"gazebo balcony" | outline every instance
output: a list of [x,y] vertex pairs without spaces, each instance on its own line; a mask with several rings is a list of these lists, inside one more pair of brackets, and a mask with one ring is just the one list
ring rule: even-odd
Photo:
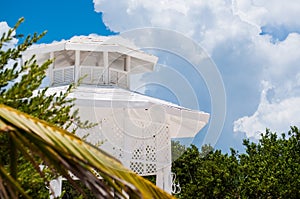
[[23,56],[24,60],[33,54],[36,54],[36,58],[39,65],[50,59],[55,60],[49,67],[47,74],[48,81],[47,82],[48,86],[66,85],[72,82],[76,82],[81,78],[83,78],[81,84],[102,85],[113,85],[121,87],[121,88],[130,89],[130,74],[135,74],[148,72],[152,72],[156,63],[158,58],[142,51],[133,45],[129,45],[128,41],[120,37],[92,37],[81,37],[79,36],[67,41],[55,42],[51,44],[43,44],[36,46],[34,46],[26,51]]
[[78,69],[73,65],[71,66],[65,66],[57,68],[53,68],[52,70],[48,70],[47,76],[50,77],[50,83],[49,81],[50,86],[66,85],[67,84],[78,81],[82,77],[81,84],[98,85],[117,85],[122,88],[129,89],[130,87],[129,73],[130,72],[111,67],[107,69],[103,67],[99,66],[79,66]]

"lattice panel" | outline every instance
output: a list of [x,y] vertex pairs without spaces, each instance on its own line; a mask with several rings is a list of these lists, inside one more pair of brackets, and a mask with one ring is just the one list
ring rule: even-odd
[[[170,153],[170,145],[167,143],[170,143],[170,137],[168,134],[168,128],[157,125],[150,125],[149,128],[143,129],[147,131],[142,134],[148,134],[154,133],[155,136],[149,136],[139,139],[135,138],[127,138],[128,144],[130,143],[134,150],[131,153],[130,168],[135,172],[141,175],[155,175],[160,164],[160,168],[165,165],[169,165],[171,160]],[[156,129],[156,132],[151,131]]]
[[[156,174],[157,168],[157,163],[158,159],[163,159],[158,157],[166,154],[158,153],[155,144],[156,138],[147,138],[149,139],[134,140],[135,145],[134,148],[133,152],[130,153],[131,160],[130,163],[130,168],[135,172],[141,175],[152,175]],[[168,164],[170,163],[165,163]]]
[[162,148],[167,145],[165,144],[168,143],[168,140],[170,140],[170,136],[168,131],[168,127],[165,127],[161,129],[160,133],[157,133],[156,136],[156,143],[157,147],[160,147]]
[[144,164],[141,162],[131,162],[130,165],[130,169],[136,173],[140,175],[144,174]]
[[135,160],[143,160],[144,151],[143,150],[142,146],[139,147],[134,149],[132,153],[132,159]]
[[165,126],[162,130],[163,133],[161,133],[157,134],[156,139],[156,152],[160,154],[159,159],[160,162],[171,162],[171,159],[169,151],[171,146],[171,140],[168,126]]
[[118,159],[121,160],[124,158],[124,134],[123,132],[114,121],[115,120],[111,119],[107,118],[108,119],[104,119],[101,121],[102,129],[102,136],[104,137],[105,143],[106,148],[104,148]]
[[166,165],[170,165],[171,161],[170,144],[170,137],[167,125],[162,126],[161,124],[153,123],[147,126],[145,122],[140,122],[138,128],[134,128],[136,131],[133,137],[130,132],[120,126],[116,122],[113,118],[107,118],[101,121],[103,135],[107,142],[106,147],[111,147],[110,149],[104,148],[107,150],[115,157],[125,164],[129,168],[140,175],[155,175],[159,167]]
[[157,165],[154,163],[148,163],[144,164],[146,165],[146,172],[145,173],[149,175],[152,175],[156,173],[157,169]]
[[124,159],[124,150],[122,148],[118,147],[113,147],[113,153],[112,153],[114,157],[120,160]]
[[159,124],[154,123],[150,124],[149,126],[147,126],[145,134],[149,136],[152,136],[154,138],[159,135],[159,134],[163,132],[165,126],[163,124]]
[[148,161],[155,162],[156,160],[156,147],[148,145],[147,145],[145,149],[145,160]]

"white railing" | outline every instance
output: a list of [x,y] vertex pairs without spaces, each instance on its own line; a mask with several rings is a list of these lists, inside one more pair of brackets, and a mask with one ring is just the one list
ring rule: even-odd
[[109,83],[114,85],[118,85],[120,87],[125,88],[129,88],[128,73],[128,72],[113,68],[110,68],[109,71]]
[[124,88],[128,89],[129,87],[129,78],[128,80],[129,75],[127,71],[124,71],[119,69],[113,68],[109,68],[108,77],[105,81],[105,71],[104,67],[96,66],[79,66],[78,70],[73,66],[67,66],[65,67],[54,68],[52,71],[51,85],[57,85],[68,84],[73,82],[79,78],[83,77],[82,82],[84,84],[108,85],[116,85],[122,88]]
[[89,84],[104,84],[104,76],[103,71],[104,73],[104,69],[103,67],[95,66],[80,66],[80,78],[83,77],[82,83]]
[[68,67],[54,68],[53,71],[52,82],[50,82],[54,85],[61,84],[67,84],[73,82],[74,82],[74,66],[66,66]]

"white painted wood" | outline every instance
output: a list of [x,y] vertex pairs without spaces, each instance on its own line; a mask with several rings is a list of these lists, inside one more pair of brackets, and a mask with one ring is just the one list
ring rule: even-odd
[[[125,71],[129,72],[127,73],[130,74],[131,70],[131,56],[127,55],[126,54],[125,63]],[[127,88],[130,89],[130,75],[127,75]]]
[[131,63],[132,67],[139,66],[139,64],[135,65],[134,59],[138,60],[142,60],[149,64],[143,64],[143,67],[139,67],[140,70],[136,70],[133,72],[138,73],[153,71],[155,65],[158,59],[157,57],[144,52],[133,46],[126,46],[126,45],[122,38],[116,39],[111,39],[111,37],[80,37],[79,39],[73,38],[70,40],[57,42],[50,44],[44,44],[36,45],[31,47],[23,53],[23,57],[27,57],[33,54],[42,54],[59,51],[80,51],[103,52],[114,52],[119,53],[123,55],[127,55],[133,58]]
[[75,61],[74,76],[75,76],[74,79],[75,82],[78,82],[79,78],[80,70],[80,52],[79,50],[75,50]]
[[53,61],[49,66],[48,70],[49,72],[48,73],[50,81],[50,85],[54,84],[53,83],[53,75],[54,63],[54,52],[50,52],[49,55],[50,59],[53,60]]
[[171,194],[172,190],[171,174],[171,164],[163,168],[163,190],[164,190],[169,193]]
[[108,53],[107,51],[103,51],[103,61],[104,67],[103,78],[104,84],[108,85],[109,83],[109,68],[108,57]]

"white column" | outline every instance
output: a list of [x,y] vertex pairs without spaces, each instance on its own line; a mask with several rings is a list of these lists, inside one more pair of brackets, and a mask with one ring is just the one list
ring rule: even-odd
[[128,55],[126,55],[125,60],[125,64],[124,71],[129,71],[131,66],[131,57]]
[[[161,188],[165,191],[169,193],[171,193],[172,189],[171,174],[172,156],[171,149],[171,143],[170,132],[167,123],[167,125],[164,132],[163,130],[161,133],[167,134],[167,141],[164,146],[162,150],[161,146],[157,145],[155,149],[160,151],[156,151],[157,157],[157,170],[156,181],[156,185]],[[167,157],[166,155],[167,153]]]
[[172,194],[171,193],[172,189],[171,174],[171,164],[167,165],[164,165],[164,167],[159,167],[157,168],[156,179],[156,186],[160,187],[162,189],[168,193]]
[[54,52],[50,52],[50,55],[49,56],[52,61],[53,59],[53,63],[50,64],[48,70],[49,72],[50,86],[53,85],[53,76],[54,62]]
[[157,186],[162,189],[164,189],[164,180],[163,169],[161,168],[157,168],[156,177],[156,186]]
[[[172,156],[171,139],[170,132],[171,131],[167,130],[168,135],[167,152],[169,155],[168,160],[169,162],[166,166],[165,164],[164,171],[164,190],[169,193],[171,193],[172,189],[172,185],[171,172],[172,160]],[[167,129],[169,129],[168,127]]]
[[167,165],[164,169],[163,167],[164,185],[164,189],[167,193],[171,193],[172,190],[171,185],[172,187],[171,176],[171,165]]
[[78,82],[78,81],[80,77],[79,78],[80,72],[80,52],[79,50],[75,50],[75,59],[74,74],[74,82]]
[[127,55],[126,54],[125,63],[125,67],[124,69],[127,73],[127,88],[130,89],[130,77],[131,63],[131,56]]
[[103,55],[104,69],[103,74],[103,78],[104,84],[107,84],[105,85],[109,84],[109,68],[108,57],[108,53],[109,52],[105,51],[104,50]]
[[[125,167],[130,168],[130,163],[132,159],[134,148],[134,146],[132,146],[132,137],[126,133],[130,132],[130,128],[132,123],[128,122],[131,119],[129,118],[128,118],[127,114],[126,114],[128,110],[126,108],[122,108],[122,113],[116,113],[122,115],[123,121],[122,119],[122,124],[121,123],[118,125],[122,125],[121,128],[123,128],[123,140],[122,140],[123,142],[121,146],[122,148],[123,146],[124,157],[122,161]],[[112,121],[116,122],[116,120],[114,120]]]

